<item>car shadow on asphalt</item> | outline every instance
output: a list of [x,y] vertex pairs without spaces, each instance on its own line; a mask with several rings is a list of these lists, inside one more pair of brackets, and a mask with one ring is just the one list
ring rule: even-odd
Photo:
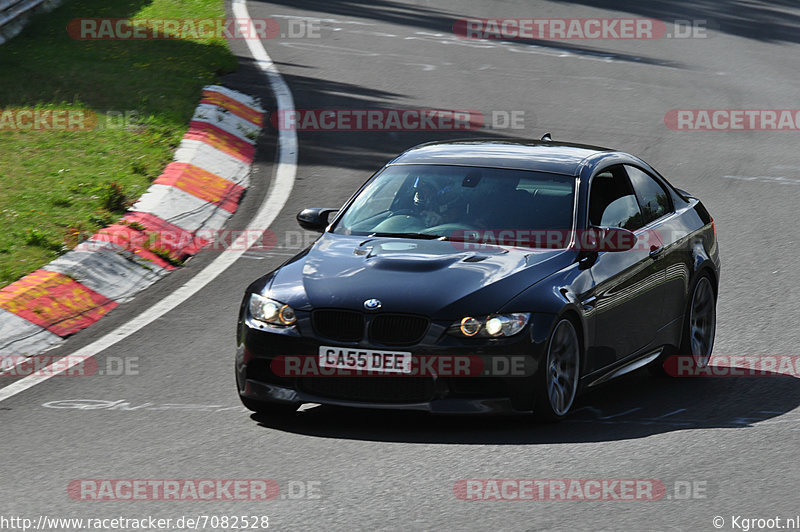
[[[552,12],[561,11],[566,18],[581,12],[578,6],[615,13],[628,13],[635,16],[659,19],[671,25],[673,21],[702,23],[701,27],[734,36],[768,42],[800,42],[800,35],[796,30],[800,22],[800,16],[790,10],[797,5],[796,0],[766,0],[759,2],[742,2],[738,0],[717,0],[713,2],[698,2],[694,0],[653,0],[646,2],[632,2],[628,0],[555,0],[566,8]],[[455,2],[450,3],[457,11],[389,0],[345,0],[334,2],[327,0],[251,0],[272,6],[279,5],[334,17],[340,21],[368,19],[387,24],[424,29],[446,35],[453,31],[453,23],[462,18],[488,18],[509,16],[497,8],[479,13]],[[543,41],[543,46],[553,42]]]
[[[359,32],[364,25],[377,32],[382,28],[403,27],[418,30],[405,36],[417,40],[429,40],[435,42],[472,44],[473,37],[469,37],[460,21],[474,17],[461,10],[461,6],[454,2],[455,11],[447,11],[417,4],[407,4],[391,0],[347,1],[331,2],[327,0],[251,0],[251,5],[259,2],[271,5],[280,5],[293,9],[298,8],[321,15],[327,15],[334,18],[322,17],[321,20],[327,23],[321,30],[321,38],[327,38],[330,26],[337,26],[336,31],[344,30],[344,34],[354,24]],[[593,46],[585,45],[586,40],[578,39],[567,42],[563,39],[539,39],[514,37],[509,39],[491,38],[492,44],[526,47],[534,47],[557,53],[591,57],[607,61],[611,60],[675,68],[687,68],[683,63],[665,60],[643,54],[644,46],[635,53],[625,53],[607,46],[599,47],[597,41],[589,41]],[[476,46],[487,47],[490,41],[474,38]],[[386,34],[384,38],[389,39],[390,35]]]
[[[517,129],[492,129],[492,110],[454,110],[468,112],[469,118],[457,127],[446,124],[432,129],[362,130],[348,126],[341,130],[315,127],[313,122],[306,124],[299,118],[296,128],[301,148],[301,161],[304,167],[332,167],[338,172],[344,169],[362,171],[365,179],[402,151],[425,142],[481,138],[500,140],[516,138],[521,131]],[[366,87],[353,83],[325,79],[311,72],[295,72],[309,67],[298,63],[284,64],[283,78],[292,89],[296,110],[301,113],[310,110],[361,110],[402,111],[415,108],[407,104],[411,97],[405,94]],[[266,114],[265,130],[273,134],[278,132],[283,120],[288,120],[281,110],[273,110]],[[228,84],[247,93],[256,94],[257,76],[250,76],[251,83]],[[241,68],[252,73],[256,65],[251,58],[240,57]],[[326,174],[322,177],[328,186],[337,186],[333,174]],[[353,192],[349,187],[343,195],[343,201]],[[308,178],[302,174],[299,180]]]
[[[784,42],[795,43],[800,40],[797,28],[800,23],[800,16],[790,9],[797,6],[796,0],[767,0],[759,2],[741,2],[737,0],[717,0],[713,2],[698,2],[694,0],[655,0],[647,2],[631,2],[627,0],[555,0],[575,10],[580,5],[596,9],[627,13],[641,17],[655,18],[671,24],[673,21],[698,23],[703,28],[734,36],[767,42]],[[703,32],[698,38],[706,38],[707,34]]]
[[616,380],[595,391],[580,395],[571,416],[558,424],[537,424],[527,416],[461,415],[432,415],[424,413],[317,406],[286,416],[251,415],[264,428],[317,437],[387,442],[460,444],[517,444],[594,442],[624,440],[683,430],[718,428],[743,429],[772,424],[800,424],[800,414],[787,414],[800,406],[800,379],[783,375],[772,374],[754,377],[700,377],[676,379],[655,378],[643,373],[637,373]]

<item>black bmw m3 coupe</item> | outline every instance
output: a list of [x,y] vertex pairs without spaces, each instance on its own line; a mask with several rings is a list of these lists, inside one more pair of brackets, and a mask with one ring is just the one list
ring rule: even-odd
[[531,413],[543,420],[558,420],[568,415],[579,392],[644,366],[662,373],[667,357],[688,357],[698,368],[707,365],[714,345],[719,261],[714,221],[697,197],[671,186],[656,170],[635,156],[603,148],[551,141],[548,136],[541,141],[469,140],[423,144],[406,151],[375,173],[341,208],[309,208],[296,215],[301,227],[322,233],[312,245],[247,287],[238,322],[236,369],[238,391],[245,406],[257,412],[289,412],[305,402],[358,407],[420,410],[437,413]]

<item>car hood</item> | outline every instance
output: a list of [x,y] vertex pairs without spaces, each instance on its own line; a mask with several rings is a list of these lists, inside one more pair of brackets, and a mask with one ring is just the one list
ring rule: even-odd
[[522,309],[502,309],[503,305],[531,285],[569,265],[575,259],[571,251],[480,246],[454,242],[400,238],[354,236],[326,233],[310,247],[275,272],[268,290],[270,296],[289,304],[299,310],[310,310],[314,308],[343,308],[364,310],[364,301],[377,298],[381,303],[381,311],[423,314],[443,318],[455,318],[466,312],[478,315],[504,310],[511,311]]

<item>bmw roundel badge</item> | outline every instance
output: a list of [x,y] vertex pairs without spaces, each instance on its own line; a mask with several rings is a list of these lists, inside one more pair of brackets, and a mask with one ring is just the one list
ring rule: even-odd
[[379,309],[382,305],[381,301],[373,298],[374,299],[369,299],[365,301],[364,302],[364,307],[368,310],[375,310]]

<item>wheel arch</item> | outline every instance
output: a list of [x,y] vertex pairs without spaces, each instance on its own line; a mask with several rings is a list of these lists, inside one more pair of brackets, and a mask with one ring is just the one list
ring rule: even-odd
[[547,338],[550,339],[556,326],[562,319],[566,319],[571,322],[577,333],[580,350],[580,374],[581,378],[585,374],[585,370],[587,347],[589,343],[588,332],[588,327],[585,319],[577,307],[572,304],[567,304],[557,312],[552,314],[553,318],[547,333]]

